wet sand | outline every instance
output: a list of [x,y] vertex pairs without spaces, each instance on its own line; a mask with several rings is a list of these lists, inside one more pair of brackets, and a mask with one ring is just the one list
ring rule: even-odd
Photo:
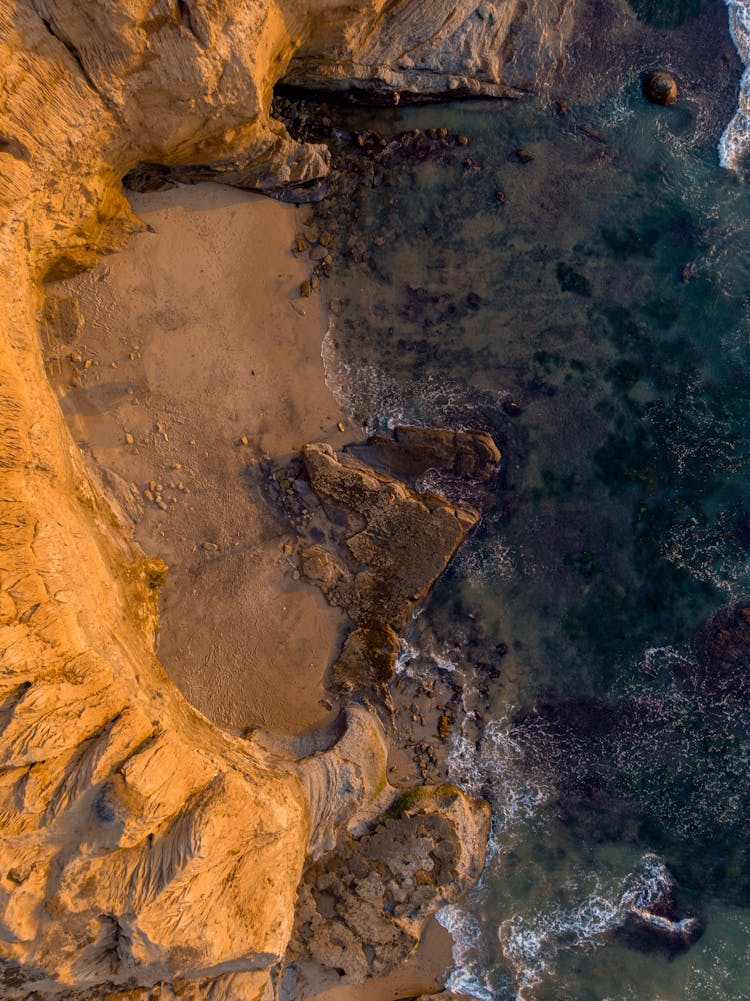
[[258,725],[286,734],[302,733],[330,720],[337,712],[323,689],[323,678],[340,645],[345,617],[298,576],[289,557],[293,540],[291,528],[264,495],[272,472],[308,441],[328,441],[340,446],[350,437],[337,427],[345,419],[325,385],[320,353],[327,318],[320,296],[299,297],[300,283],[310,277],[310,260],[292,253],[295,233],[302,230],[305,210],[212,184],[132,196],[133,207],[149,228],[87,274],[49,288],[51,295],[77,297],[84,325],[68,344],[50,333],[47,364],[74,437],[107,490],[133,518],[136,539],[149,556],[162,558],[169,566],[168,582],[162,593],[159,655],[173,680],[194,706],[215,722],[234,731]]

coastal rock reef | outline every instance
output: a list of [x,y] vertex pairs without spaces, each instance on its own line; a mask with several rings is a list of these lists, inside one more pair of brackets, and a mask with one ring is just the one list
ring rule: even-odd
[[[251,1000],[274,997],[295,921],[295,904],[305,861],[324,849],[354,867],[354,856],[376,858],[396,879],[404,875],[388,853],[391,829],[409,843],[439,846],[429,872],[408,856],[420,889],[392,920],[393,962],[414,944],[426,914],[468,887],[481,868],[487,832],[487,810],[456,791],[430,795],[414,809],[396,809],[397,795],[385,782],[382,726],[374,713],[353,706],[340,742],[302,762],[214,728],[175,691],[154,654],[158,593],[166,575],[163,563],[145,556],[131,539],[126,520],[93,482],[68,431],[42,365],[43,282],[85,269],[141,227],[122,192],[122,177],[143,163],[170,168],[206,167],[211,177],[268,193],[313,182],[329,169],[325,146],[296,143],[269,113],[277,82],[387,96],[504,95],[529,87],[560,55],[573,6],[566,0],[492,0],[482,3],[297,0],[0,0],[0,300],[3,304],[0,377],[0,991],[4,998],[131,999],[178,997]],[[320,920],[305,883],[300,891],[298,960],[321,961],[305,932]],[[338,901],[364,895],[360,874],[329,887]],[[363,944],[346,962],[354,977],[366,977],[373,965]],[[397,910],[401,891],[382,884],[370,905],[390,894]],[[330,459],[310,451],[308,464]],[[457,524],[455,545],[467,525]]]

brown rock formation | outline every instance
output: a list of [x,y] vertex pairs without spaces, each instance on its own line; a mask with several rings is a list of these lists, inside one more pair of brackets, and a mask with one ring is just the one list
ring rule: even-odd
[[348,455],[336,455],[329,446],[309,445],[303,452],[305,467],[315,494],[332,513],[332,521],[344,519],[343,539],[346,551],[346,564],[316,545],[301,553],[304,573],[319,585],[331,602],[344,608],[356,625],[369,626],[378,623],[398,628],[404,625],[413,603],[424,597],[470,529],[477,523],[479,516],[473,509],[455,506],[441,496],[431,493],[419,494],[405,484],[369,467]]
[[314,492],[329,513],[333,524],[341,526],[338,554],[318,544],[302,550],[300,567],[304,575],[321,589],[330,603],[343,608],[358,628],[351,632],[331,673],[331,683],[343,690],[382,695],[394,672],[399,646],[396,630],[403,626],[414,603],[425,596],[479,516],[474,509],[457,506],[435,493],[420,494],[389,475],[377,471],[349,455],[336,455],[328,445],[309,445],[303,452],[304,465]]
[[[0,982],[3,998],[24,998],[37,988],[48,997],[144,999],[155,983],[160,997],[260,999],[290,937],[296,890],[314,821],[344,823],[357,803],[375,796],[356,757],[377,754],[372,746],[316,758],[339,809],[327,810],[304,768],[215,730],[174,692],[154,655],[155,596],[161,570],[145,560],[88,476],[44,376],[38,340],[42,311],[41,280],[83,269],[139,227],[121,191],[120,177],[142,162],[179,166],[212,163],[234,184],[268,190],[316,179],[327,171],[327,150],[295,143],[269,115],[273,84],[287,72],[293,81],[447,92],[505,93],[504,65],[516,83],[533,79],[540,59],[557,50],[567,6],[537,0],[524,16],[515,0],[463,5],[370,2],[355,6],[330,0],[213,3],[208,0],[0,0],[0,301],[4,305],[0,343],[0,685],[0,798]],[[415,524],[440,519],[452,551],[472,519],[426,503]],[[367,530],[351,551],[374,562],[376,533]],[[355,778],[354,792],[340,802],[333,793]],[[404,915],[402,934],[416,935],[416,920]],[[417,597],[414,582],[404,578],[404,594]],[[74,315],[46,319],[74,326]],[[421,580],[440,572],[438,557]],[[412,69],[400,70],[409,50]],[[395,606],[384,619],[399,621]]]
[[433,788],[423,788],[402,794],[362,835],[340,834],[334,851],[308,867],[300,887],[295,932],[287,960],[303,970],[309,966],[338,971],[343,983],[360,983],[367,978],[387,975],[416,947],[428,918],[438,907],[458,900],[479,877],[489,828],[489,806],[471,801],[453,785]]
[[377,458],[390,469],[403,475],[420,476],[430,469],[436,469],[458,476],[465,476],[475,480],[488,480],[496,471],[500,462],[501,454],[490,434],[482,430],[452,431],[444,429],[398,426],[394,429],[393,437],[382,433],[374,434],[367,443],[374,448]]

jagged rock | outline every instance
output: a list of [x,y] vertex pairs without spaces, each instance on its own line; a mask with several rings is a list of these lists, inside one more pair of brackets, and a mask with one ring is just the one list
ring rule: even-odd
[[667,952],[672,955],[689,950],[703,934],[703,927],[696,917],[688,917],[675,919],[640,908],[634,908],[626,914],[619,935],[632,947],[647,951]]
[[419,494],[404,484],[347,455],[337,455],[328,445],[308,445],[303,451],[304,465],[313,490],[336,522],[341,523],[342,556],[334,556],[318,545],[302,552],[302,572],[318,585],[331,603],[344,608],[358,626],[387,625],[395,629],[403,626],[414,602],[424,597],[468,532],[479,521],[477,512],[467,507],[459,507],[434,493]]
[[475,480],[487,480],[496,472],[502,457],[489,432],[479,430],[461,431],[403,426],[397,426],[394,430],[393,437],[380,433],[371,436],[367,444],[374,446],[379,461],[401,475],[418,476],[434,468],[459,476],[469,477]]
[[677,882],[664,863],[655,855],[646,855],[631,877],[631,885],[625,887],[620,907],[622,918],[615,931],[616,936],[628,946],[643,951],[660,952],[673,955],[688,949],[700,938],[703,932],[702,924],[695,915],[680,913]]
[[287,959],[288,963],[312,963],[329,970],[338,970],[344,983],[360,982],[367,977],[387,975],[413,951],[430,916],[439,908],[458,899],[477,880],[483,866],[489,826],[489,805],[469,799],[454,786],[433,787],[424,787],[397,794],[387,810],[358,837],[342,831],[334,850],[307,869],[300,888],[295,931]]

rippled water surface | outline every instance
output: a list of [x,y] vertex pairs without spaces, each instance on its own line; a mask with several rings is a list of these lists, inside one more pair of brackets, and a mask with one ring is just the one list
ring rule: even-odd
[[[406,423],[490,428],[503,452],[502,474],[484,501],[484,521],[460,552],[406,636],[411,672],[457,671],[463,680],[466,714],[451,751],[455,777],[494,803],[493,856],[479,885],[461,907],[443,914],[458,939],[455,986],[471,987],[480,998],[669,1001],[750,999],[750,827],[748,706],[698,694],[687,683],[694,633],[705,619],[727,604],[750,600],[750,195],[744,182],[718,167],[716,144],[722,128],[696,130],[699,109],[685,101],[667,110],[645,104],[636,81],[592,107],[571,106],[566,116],[539,98],[509,105],[475,104],[350,114],[350,124],[389,132],[441,125],[467,135],[471,143],[442,162],[394,169],[360,195],[352,238],[367,254],[336,275],[334,292],[344,303],[326,347],[327,368],[354,414],[372,427]],[[679,881],[681,906],[703,917],[706,933],[690,951],[673,958],[632,948],[613,933],[629,903],[652,893],[666,867]],[[520,147],[534,155],[529,163],[514,155]]]

